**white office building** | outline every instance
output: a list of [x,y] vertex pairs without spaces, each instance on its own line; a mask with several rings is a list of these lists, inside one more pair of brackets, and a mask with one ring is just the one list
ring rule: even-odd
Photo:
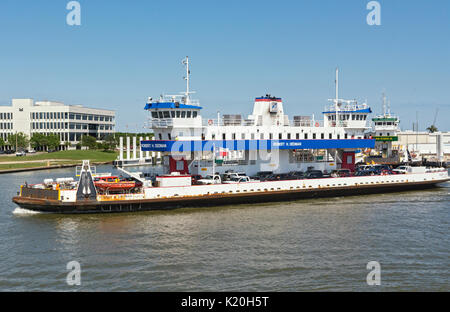
[[61,144],[60,149],[65,149],[65,142],[69,142],[72,149],[80,141],[83,135],[89,135],[101,140],[115,131],[115,112],[111,110],[97,109],[84,107],[80,105],[66,105],[60,102],[42,101],[35,102],[31,99],[12,99],[12,106],[0,106],[0,136],[6,141],[9,134],[13,134],[21,132],[31,138],[34,133],[49,134],[57,134],[60,138]]

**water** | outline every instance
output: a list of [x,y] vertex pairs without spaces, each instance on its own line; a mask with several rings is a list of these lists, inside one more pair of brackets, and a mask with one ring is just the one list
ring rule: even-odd
[[[74,175],[72,169],[53,170],[0,175],[2,198],[0,216],[0,291],[7,291],[269,291],[343,291],[347,290],[364,291],[382,290],[405,291],[450,291],[449,222],[450,183],[445,184],[444,188],[422,191],[354,197],[343,197],[292,202],[176,210],[170,211],[121,214],[73,215],[55,215],[20,211],[10,200],[24,181],[31,183],[40,182],[46,177],[62,177]],[[81,265],[81,286],[70,286],[66,284],[67,262],[77,260]],[[369,261],[378,261],[381,265],[381,286],[368,286],[366,282],[367,271],[366,266]],[[111,172],[111,167],[102,167],[99,172]]]

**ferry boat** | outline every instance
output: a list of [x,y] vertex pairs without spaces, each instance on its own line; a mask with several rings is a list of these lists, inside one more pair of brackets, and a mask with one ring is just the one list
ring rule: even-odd
[[126,181],[96,178],[95,169],[85,160],[78,173],[79,179],[48,180],[36,185],[22,185],[13,202],[25,209],[47,212],[70,213],[119,212],[209,206],[291,200],[310,198],[392,192],[433,187],[449,180],[448,171],[442,168],[408,167],[401,171],[377,170],[358,170],[355,165],[355,153],[375,147],[375,140],[368,131],[367,120],[371,110],[367,104],[339,98],[339,77],[336,69],[336,95],[323,112],[323,120],[317,120],[312,116],[294,116],[291,121],[285,111],[282,99],[268,94],[255,98],[252,114],[244,118],[240,115],[217,115],[217,119],[202,119],[200,102],[191,98],[189,58],[182,61],[186,68],[186,91],[179,95],[161,96],[158,100],[148,99],[145,108],[149,113],[149,120],[155,139],[140,141],[142,151],[162,152],[164,173],[149,180],[145,174],[119,169],[130,178]]

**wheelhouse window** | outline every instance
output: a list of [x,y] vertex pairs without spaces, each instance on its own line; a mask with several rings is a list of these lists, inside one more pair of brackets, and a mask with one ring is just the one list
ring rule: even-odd
[[158,118],[158,113],[156,112],[152,112],[152,118]]
[[182,111],[181,114],[181,118],[186,118],[186,111]]
[[170,118],[170,114],[169,111],[164,111],[163,114],[164,118]]
[[193,111],[192,113],[192,117],[195,118],[197,117],[198,112],[197,111]]
[[191,114],[192,112],[191,111],[187,111],[187,118],[191,118]]

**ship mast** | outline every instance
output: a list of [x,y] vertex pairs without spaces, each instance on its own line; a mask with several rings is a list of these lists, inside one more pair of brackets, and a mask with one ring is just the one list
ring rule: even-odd
[[186,100],[186,104],[190,104],[190,99],[189,94],[191,93],[189,89],[190,70],[189,67],[189,59],[187,55],[186,57],[182,62],[186,67],[186,75],[184,78],[186,81],[186,90],[185,94]]
[[338,112],[339,94],[339,70],[340,69],[336,68],[335,89],[335,94],[336,94],[335,98],[335,102],[336,120],[336,127],[338,127]]

